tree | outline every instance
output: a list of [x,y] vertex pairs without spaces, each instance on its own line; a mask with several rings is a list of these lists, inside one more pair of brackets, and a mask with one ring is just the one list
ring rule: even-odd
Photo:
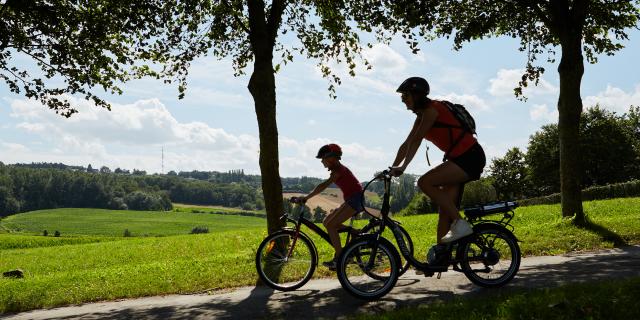
[[111,173],[110,167],[109,169],[107,166],[102,166],[99,171],[101,173],[106,174]]
[[416,189],[416,176],[408,174],[402,174],[398,179],[397,184],[394,185],[392,192],[393,196],[391,200],[390,207],[392,212],[398,212],[404,208],[410,203],[414,196]]
[[[416,43],[409,41],[413,35],[408,27],[404,27],[395,19],[386,19],[388,13],[383,2],[357,1],[296,1],[274,0],[268,4],[261,0],[244,1],[236,0],[221,0],[217,1],[195,1],[180,3],[176,6],[176,14],[168,24],[167,33],[174,36],[159,40],[154,52],[149,54],[165,67],[159,74],[164,77],[175,77],[179,83],[179,89],[182,95],[186,87],[186,76],[190,62],[196,57],[210,53],[217,58],[232,57],[235,74],[242,74],[249,63],[254,62],[248,86],[249,91],[253,98],[258,125],[260,144],[259,163],[267,216],[268,232],[274,232],[285,225],[279,217],[283,210],[281,182],[279,172],[278,132],[276,118],[276,107],[275,74],[282,66],[293,60],[293,53],[297,52],[307,58],[319,60],[319,69],[329,81],[330,94],[335,97],[335,85],[342,82],[327,64],[333,60],[346,63],[351,76],[355,74],[356,60],[360,58],[362,47],[355,26],[372,32],[370,11],[374,13],[377,25],[381,26],[376,35],[380,39],[390,40],[390,34],[405,33],[411,47],[415,48]],[[293,32],[301,44],[289,48],[279,41],[279,36]],[[180,47],[176,52],[168,48]],[[195,7],[199,10],[185,10]]]
[[[583,169],[578,177],[584,187],[622,182],[638,177],[638,152],[634,145],[636,141],[633,134],[633,117],[632,113],[619,116],[612,112],[601,109],[596,106],[588,109],[581,116],[580,137],[578,142],[581,154]],[[540,131],[531,136],[525,161],[529,170],[532,189],[538,191],[533,195],[546,195],[560,191],[558,175],[560,168],[558,134],[558,125],[551,124],[542,127]]]
[[[141,0],[132,2],[117,0],[68,1],[60,0],[8,0],[0,2],[0,77],[8,86],[11,91],[39,101],[57,113],[67,117],[77,112],[64,95],[83,95],[85,99],[92,101],[98,106],[110,109],[110,104],[92,92],[96,87],[111,93],[123,93],[118,84],[135,77],[158,75],[148,67],[134,65],[137,59],[149,59],[146,48],[161,36],[157,32],[162,31],[167,19],[172,19],[172,15],[166,11],[176,1]],[[33,61],[39,70],[34,71],[13,64],[23,58]]]
[[313,222],[319,223],[323,221],[327,213],[322,207],[318,206],[313,210]]
[[580,174],[580,150],[578,142],[582,102],[580,94],[581,81],[584,71],[584,53],[589,63],[596,63],[598,54],[611,55],[624,47],[619,41],[629,39],[625,29],[637,27],[640,12],[636,6],[640,1],[574,0],[542,0],[495,1],[447,0],[416,1],[398,1],[397,5],[414,9],[406,10],[408,24],[436,26],[427,35],[428,39],[454,34],[454,49],[460,49],[465,42],[491,36],[507,36],[520,39],[520,51],[527,51],[526,69],[518,88],[514,89],[516,96],[522,97],[522,89],[532,82],[536,84],[545,70],[534,64],[540,54],[548,53],[548,62],[555,62],[555,51],[558,47],[561,52],[558,70],[560,81],[560,91],[558,100],[559,120],[560,170],[562,212],[563,216],[574,216],[577,223],[585,222],[581,199]]
[[491,173],[492,183],[495,189],[499,199],[509,200],[510,199],[523,197],[528,190],[527,182],[527,170],[524,157],[526,156],[521,152],[519,148],[515,147],[506,152],[505,157],[493,159],[489,169]]
[[530,137],[525,161],[528,166],[533,195],[537,196],[553,194],[560,191],[559,168],[560,161],[559,159],[558,126],[554,124],[542,126],[541,130],[535,133]]

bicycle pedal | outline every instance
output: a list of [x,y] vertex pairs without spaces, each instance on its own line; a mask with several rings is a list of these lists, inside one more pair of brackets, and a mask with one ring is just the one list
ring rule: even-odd
[[437,279],[441,279],[441,276],[442,272],[438,272]]

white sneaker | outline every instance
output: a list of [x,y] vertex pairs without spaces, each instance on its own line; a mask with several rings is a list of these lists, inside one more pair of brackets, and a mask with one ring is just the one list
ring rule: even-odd
[[452,242],[459,239],[472,234],[473,232],[472,226],[464,219],[456,219],[452,224],[448,232],[441,240],[442,243],[447,243]]

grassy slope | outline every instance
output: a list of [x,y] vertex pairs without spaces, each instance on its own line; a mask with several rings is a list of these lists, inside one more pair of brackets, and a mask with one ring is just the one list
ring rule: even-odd
[[[256,247],[266,235],[265,220],[260,218],[182,213],[164,213],[130,212],[131,216],[105,211],[83,211],[87,215],[112,215],[108,227],[98,227],[98,220],[87,219],[84,226],[71,220],[80,216],[80,211],[71,210],[62,218],[50,219],[45,216],[35,219],[37,212],[17,215],[2,221],[1,226],[13,226],[39,233],[43,226],[30,226],[29,223],[58,223],[63,234],[61,238],[0,234],[1,243],[20,243],[27,239],[33,243],[29,249],[15,249],[18,245],[0,245],[0,270],[19,268],[24,269],[28,277],[20,280],[0,279],[0,312],[18,311],[90,301],[181,292],[192,292],[254,284],[256,280],[254,257]],[[629,243],[640,243],[640,198],[585,202],[585,210],[594,222],[602,227],[594,231],[577,228],[560,218],[560,209],[558,205],[518,208],[513,222],[516,234],[522,241],[521,246],[525,255],[556,254],[571,251],[614,247],[615,235]],[[413,237],[418,257],[423,257],[429,245],[435,242],[435,215],[401,217],[403,224]],[[111,235],[121,235],[124,228],[139,232],[156,232],[164,235],[189,232],[193,226],[209,223],[211,234],[140,238],[120,238]],[[330,258],[333,250],[316,236],[312,236],[318,246],[321,261]],[[94,235],[87,237],[64,237],[66,229],[69,234],[87,232]],[[315,277],[333,276],[324,267],[316,271]],[[234,222],[227,218],[240,218],[235,226],[230,227]],[[104,237],[96,235],[96,230],[102,230]],[[235,231],[219,231],[227,227]],[[146,227],[140,231],[132,226]],[[116,218],[127,221],[115,223]]]
[[188,234],[195,226],[207,226],[211,232],[242,229],[249,227],[265,226],[265,220],[231,215],[227,216],[171,212],[125,211],[98,209],[53,209],[51,210],[39,210],[11,216],[2,220],[1,225],[6,229],[29,234],[42,234],[43,230],[47,230],[51,236],[56,229],[63,235],[122,236],[126,228],[135,236],[164,236],[182,234]]

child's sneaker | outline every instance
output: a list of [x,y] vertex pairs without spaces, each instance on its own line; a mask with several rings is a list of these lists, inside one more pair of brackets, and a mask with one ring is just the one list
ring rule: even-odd
[[334,258],[334,260],[326,261],[322,263],[323,265],[324,266],[328,268],[332,271],[335,271],[337,268],[337,264],[335,260]]
[[441,240],[442,243],[448,243],[460,239],[473,233],[472,227],[466,220],[462,219],[456,219],[452,224],[449,231]]

